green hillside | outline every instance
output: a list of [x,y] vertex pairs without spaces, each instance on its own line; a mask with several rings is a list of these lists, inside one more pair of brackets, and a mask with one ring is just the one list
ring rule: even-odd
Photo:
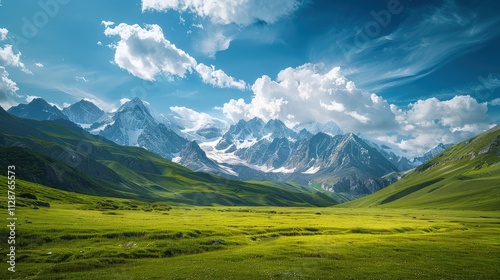
[[399,181],[375,193],[357,200],[342,204],[340,207],[385,207],[402,208],[443,209],[500,210],[500,126],[498,125],[489,131],[453,146],[411,172]]
[[241,182],[190,170],[184,167],[160,157],[142,148],[121,146],[102,138],[89,134],[70,122],[62,120],[52,121],[38,121],[16,118],[0,109],[0,166],[15,164],[18,178],[63,190],[97,196],[134,199],[145,201],[163,201],[172,204],[215,205],[265,205],[288,206],[329,206],[337,203],[334,199],[321,193],[298,189],[291,189],[272,183]]

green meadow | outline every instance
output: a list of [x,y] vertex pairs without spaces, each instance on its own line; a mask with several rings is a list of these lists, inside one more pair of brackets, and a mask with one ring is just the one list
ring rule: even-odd
[[[8,264],[2,261],[0,279],[496,279],[500,273],[500,211],[386,209],[376,208],[304,207],[281,207],[195,206],[156,204],[126,199],[97,197],[58,190],[27,182],[18,181],[16,243],[16,273],[7,271]],[[0,252],[4,257],[8,252],[5,240]],[[8,233],[4,226],[0,232],[5,237]],[[6,217],[7,209],[1,209],[2,217]],[[2,195],[1,205],[7,205]]]

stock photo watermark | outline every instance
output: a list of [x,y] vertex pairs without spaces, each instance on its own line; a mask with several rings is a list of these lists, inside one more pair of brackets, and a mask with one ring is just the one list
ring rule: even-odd
[[361,27],[357,26],[354,27],[355,35],[347,39],[352,41],[352,43],[344,42],[338,44],[345,57],[349,59],[349,54],[353,52],[357,52],[360,50],[372,40],[378,37],[382,33],[383,29],[389,26],[394,16],[398,15],[402,13],[404,9],[404,5],[398,0],[389,0],[387,3],[386,8],[378,11],[372,10],[370,11],[370,15],[373,20],[369,21]]
[[7,209],[8,213],[7,224],[8,231],[9,233],[7,242],[9,246],[8,250],[9,252],[7,255],[8,258],[7,263],[9,264],[8,271],[15,272],[16,266],[16,246],[15,248],[16,240],[16,219],[17,221],[15,210],[16,212],[16,175],[15,171],[16,167],[15,165],[9,165],[7,168],[8,190],[7,191]]
[[[48,24],[49,24],[50,20],[56,16],[60,11],[61,7],[68,4],[72,0],[40,0],[37,2],[39,9],[30,16],[23,16],[21,19],[21,35],[13,32],[9,32],[11,36],[9,38],[11,44],[15,49],[19,49],[19,45],[20,46],[29,42],[29,40],[37,36],[40,30]],[[1,1],[3,0],[0,0],[0,7],[2,6]]]

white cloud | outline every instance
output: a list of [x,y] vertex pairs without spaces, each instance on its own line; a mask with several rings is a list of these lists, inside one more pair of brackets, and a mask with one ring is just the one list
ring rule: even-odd
[[200,23],[194,24],[193,22],[192,26],[200,29],[204,29],[204,26]]
[[8,30],[5,28],[0,28],[0,41],[6,40],[7,38]]
[[[191,23],[193,27],[204,29],[199,38],[196,39],[195,48],[210,57],[214,57],[217,52],[228,49],[232,40],[239,36],[243,29],[242,27],[255,27],[254,23],[262,23],[273,24],[291,15],[301,6],[303,1],[299,0],[275,0],[271,1],[265,0],[171,0],[142,0],[142,11],[163,11],[174,10],[180,13],[187,12],[194,14],[200,22],[196,23]],[[264,36],[259,32],[260,36],[252,41],[256,42],[270,33],[267,29]]]
[[221,70],[215,70],[215,68],[212,64],[210,67],[200,62],[195,68],[202,78],[203,82],[207,83],[220,88],[234,88],[242,90],[246,89],[246,83],[242,80],[237,80],[232,77],[227,75],[226,73]]
[[322,65],[314,64],[305,64],[296,68],[288,68],[279,72],[276,82],[267,76],[263,76],[255,81],[252,87],[254,95],[250,103],[246,103],[242,100],[232,100],[225,104],[222,110],[226,117],[234,121],[256,117],[266,120],[278,118],[290,125],[303,122],[312,121],[326,122],[332,120],[338,124],[345,131],[358,131],[369,130],[373,132],[378,130],[397,127],[388,103],[377,95],[363,92],[356,88],[353,82],[347,80],[338,67],[327,69]]
[[58,109],[61,110],[62,110],[62,108],[59,104],[51,102],[48,102],[49,105],[54,106]]
[[32,72],[28,69],[26,67],[22,61],[21,60],[21,52],[14,54],[12,47],[12,45],[6,45],[2,48],[0,48],[0,63],[4,65],[5,66],[11,66],[19,68],[24,72],[28,74],[32,74]]
[[199,50],[204,54],[208,56],[213,58],[217,52],[226,50],[229,48],[230,44],[234,37],[225,33],[229,33],[222,28],[214,27],[210,27],[208,32],[204,33],[201,39],[196,43]]
[[15,97],[19,97],[20,96],[16,93],[19,89],[14,81],[9,78],[9,74],[3,66],[0,66],[0,106],[1,106],[5,109],[7,109],[17,104],[17,102],[15,102],[13,98]]
[[120,101],[120,106],[132,100],[128,98],[121,98]]
[[116,24],[112,21],[107,21],[103,20],[101,23],[101,25],[104,25],[107,29],[110,25],[111,26]]
[[500,106],[500,98],[496,98],[488,102],[488,105],[495,106]]
[[115,46],[115,53],[114,62],[120,67],[135,76],[145,80],[154,81],[157,74],[163,74],[167,76],[173,76],[184,77],[185,73],[197,65],[194,58],[178,48],[164,37],[161,27],[157,25],[147,25],[143,28],[136,24],[132,25],[122,23],[113,28],[107,27],[105,31],[105,35],[110,36],[119,36],[120,40]]
[[271,24],[276,22],[282,18],[292,14],[300,5],[299,1],[295,0],[276,0],[272,1],[264,0],[221,0],[217,1],[209,0],[142,0],[142,11],[150,10],[165,11],[172,9],[181,12],[191,12],[202,18],[208,18],[212,23],[221,24],[235,24],[245,26],[261,21]]
[[100,40],[99,42],[98,40],[97,45],[102,46],[102,42]]
[[487,114],[487,103],[478,103],[475,99],[470,96],[456,96],[449,100],[441,101],[434,97],[409,104],[407,109],[403,110],[391,105],[392,110],[395,114],[396,120],[400,123],[401,129],[400,133],[408,138],[398,143],[400,148],[422,152],[439,143],[455,143],[482,132],[490,128],[491,122]]
[[41,68],[43,68],[45,66],[41,63],[35,63],[35,66]]
[[122,23],[113,28],[106,28],[105,33],[108,36],[116,35],[121,37],[120,41],[114,46],[115,50],[115,55],[114,62],[120,67],[135,76],[145,80],[154,81],[156,75],[162,74],[168,77],[184,77],[186,73],[194,70],[199,73],[203,82],[220,88],[236,88],[241,90],[245,90],[246,84],[244,81],[233,78],[220,69],[216,70],[214,66],[209,67],[202,63],[198,64],[195,59],[185,52],[178,48],[164,37],[162,29],[157,25],[147,25],[143,28],[136,24],[132,25]]
[[82,81],[86,83],[90,81],[89,80],[83,76],[76,76],[75,79],[77,81]]
[[42,97],[38,96],[28,95],[25,99],[26,102],[29,103],[33,101],[35,99],[40,98]]
[[325,122],[335,121],[343,131],[359,133],[378,139],[384,139],[402,148],[415,153],[424,152],[439,143],[455,143],[488,129],[492,124],[488,116],[486,103],[481,103],[469,96],[456,96],[449,100],[441,101],[436,98],[419,100],[405,108],[399,108],[373,93],[361,91],[340,72],[340,68],[325,69],[322,65],[306,64],[295,68],[288,68],[281,71],[275,81],[267,76],[263,76],[255,81],[252,87],[253,97],[249,104],[242,99],[229,101],[223,105],[222,110],[225,116],[235,122],[241,119],[261,118],[265,120],[279,119],[291,126],[296,123],[311,121]]
[[65,108],[69,107],[73,104],[71,104],[67,102],[63,102],[63,106],[61,107]]
[[179,123],[184,127],[183,132],[189,133],[189,132],[198,130],[204,128],[211,127],[215,127],[219,128],[223,130],[227,130],[230,125],[226,122],[217,118],[215,118],[206,113],[198,112],[186,107],[173,106],[169,109],[180,117],[176,117],[178,123]]

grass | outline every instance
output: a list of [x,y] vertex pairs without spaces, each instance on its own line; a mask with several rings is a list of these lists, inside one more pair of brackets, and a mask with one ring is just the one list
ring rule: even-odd
[[[156,204],[124,199],[95,197],[63,191],[21,181],[18,187],[19,196],[17,235],[17,272],[13,274],[7,271],[7,262],[0,265],[0,279],[106,279],[357,279],[367,278],[376,279],[476,279],[481,278],[492,279],[500,275],[500,211],[421,210],[365,208],[360,209],[299,207],[230,207],[224,206],[208,207]],[[1,245],[0,254],[8,254],[5,246]],[[0,234],[4,237],[8,232],[2,227]],[[44,202],[45,206],[35,206],[35,202]],[[3,197],[0,205],[7,205]]]
[[0,110],[0,166],[6,166],[14,163],[21,168],[16,173],[17,178],[68,191],[84,194],[108,197],[133,199],[145,201],[167,201],[178,204],[215,205],[229,205],[262,206],[266,205],[283,206],[330,206],[338,203],[334,196],[318,191],[313,191],[288,184],[278,184],[270,182],[241,182],[190,170],[141,148],[117,145],[100,137],[86,133],[68,122],[56,121],[39,121],[17,118]]
[[[36,171],[43,175],[48,169],[37,170],[43,165],[52,166],[47,154],[58,153],[66,147],[76,150],[82,139],[92,143],[92,154],[78,168],[99,174],[103,179],[95,184],[101,196],[92,196],[93,192],[70,192],[62,190],[80,182],[85,189],[94,182],[75,169],[67,167],[67,176],[59,190],[18,179],[16,191],[16,274],[9,272],[5,260],[0,263],[0,279],[357,279],[496,279],[500,273],[500,166],[498,160],[500,141],[499,132],[487,133],[462,143],[426,163],[397,183],[369,196],[334,207],[300,207],[307,205],[328,206],[335,203],[317,185],[307,191],[293,184],[238,182],[188,170],[137,148],[118,146],[70,129],[65,133],[59,125],[49,122],[22,121],[3,115],[0,109],[0,124],[18,121],[14,130],[10,126],[0,125],[5,130],[2,141],[18,142],[46,152],[34,155],[31,151],[17,150],[17,160],[31,158],[39,161],[26,161],[22,166],[29,175]],[[0,255],[7,255],[7,227],[0,227]],[[7,220],[6,193],[0,196],[0,219]],[[121,185],[113,184],[113,171],[120,175]],[[0,186],[7,186],[6,177],[0,175]],[[4,150],[4,155],[13,155],[12,150]],[[9,158],[1,157],[0,162],[8,162]],[[134,196],[138,191],[142,191],[141,197]],[[339,196],[341,202],[350,198]],[[236,204],[248,206],[228,206]],[[297,207],[278,207],[284,205]]]
[[399,181],[377,192],[362,198],[340,205],[340,207],[370,207],[393,208],[440,209],[469,210],[500,210],[500,129],[496,128],[453,146],[409,173]]

